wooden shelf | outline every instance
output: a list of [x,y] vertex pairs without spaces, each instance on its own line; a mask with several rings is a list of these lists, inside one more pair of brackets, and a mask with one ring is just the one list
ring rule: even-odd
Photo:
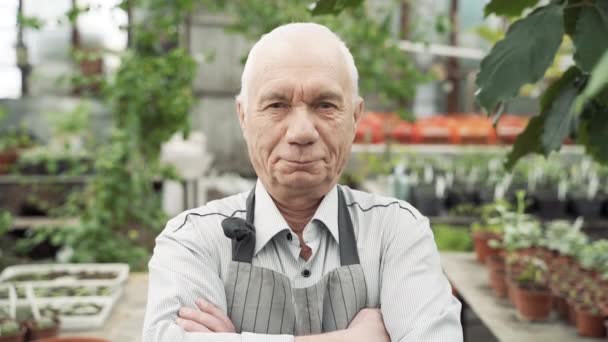
[[91,176],[81,176],[59,175],[14,175],[0,175],[0,185],[5,184],[30,184],[34,183],[39,184],[80,184],[85,183],[90,180]]
[[48,227],[67,226],[72,226],[78,224],[79,220],[76,218],[64,218],[60,219],[47,217],[15,217],[13,220],[12,230],[16,230],[37,229]]
[[496,298],[488,284],[488,277],[486,267],[476,262],[474,253],[441,252],[441,264],[446,275],[466,303],[463,309],[472,309],[499,341],[567,341],[574,342],[593,341],[593,339],[579,337],[575,327],[570,326],[556,317],[554,312],[547,322],[530,323],[520,319],[515,308],[509,304],[508,300]]

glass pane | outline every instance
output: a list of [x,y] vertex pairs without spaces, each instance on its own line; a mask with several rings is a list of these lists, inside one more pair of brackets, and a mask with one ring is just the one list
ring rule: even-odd
[[0,67],[11,67],[16,65],[15,45],[16,41],[16,31],[0,29]]
[[0,67],[0,98],[19,98],[21,94],[21,73],[19,69],[15,67]]
[[18,0],[2,0],[0,3],[0,30],[3,31],[6,29],[15,29],[17,21],[17,14],[16,16],[18,5]]

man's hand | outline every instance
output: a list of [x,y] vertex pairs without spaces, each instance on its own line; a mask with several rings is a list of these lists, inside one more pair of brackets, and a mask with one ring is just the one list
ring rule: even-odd
[[390,342],[390,337],[389,337],[385,327],[380,309],[362,309],[351,322],[349,326],[345,331],[347,341],[365,341],[386,342]]
[[187,332],[218,332],[233,333],[235,332],[235,328],[229,317],[216,307],[210,303],[202,299],[196,300],[196,305],[200,310],[186,307],[182,307],[179,312],[179,317],[175,322]]

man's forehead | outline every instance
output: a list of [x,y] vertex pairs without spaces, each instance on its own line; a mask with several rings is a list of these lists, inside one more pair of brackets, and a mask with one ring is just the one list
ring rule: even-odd
[[315,56],[299,56],[292,59],[289,53],[283,55],[257,61],[253,71],[250,85],[254,94],[260,94],[274,90],[287,91],[292,92],[301,88],[309,93],[315,90],[322,91],[332,91],[337,93],[341,93],[347,91],[351,85],[347,67],[343,61]]
[[255,93],[255,97],[258,102],[281,98],[288,99],[295,97],[309,99],[318,99],[322,98],[327,99],[342,100],[345,95],[346,89],[340,85],[338,81],[329,77],[321,77],[311,78],[303,80],[296,77],[283,77],[270,80],[262,84]]

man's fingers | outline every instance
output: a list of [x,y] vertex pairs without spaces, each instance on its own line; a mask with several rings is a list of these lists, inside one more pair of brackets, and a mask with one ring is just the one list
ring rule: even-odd
[[187,332],[211,332],[211,330],[200,324],[194,321],[181,318],[177,318],[176,323],[181,327]]
[[200,310],[209,314],[213,316],[222,321],[225,325],[229,332],[234,332],[235,330],[234,326],[232,322],[228,316],[220,309],[216,307],[212,304],[208,302],[203,299],[199,299],[195,301],[197,306]]
[[200,310],[184,307],[179,310],[179,317],[183,319],[193,321],[209,330],[213,332],[226,332],[225,323],[219,319],[205,312],[199,311]]

